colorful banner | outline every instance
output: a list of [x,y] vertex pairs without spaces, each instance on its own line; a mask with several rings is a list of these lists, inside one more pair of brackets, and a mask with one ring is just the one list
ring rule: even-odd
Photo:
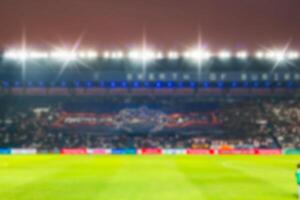
[[280,155],[282,154],[282,150],[280,149],[256,149],[256,154],[261,155]]
[[11,149],[11,154],[24,155],[28,155],[37,154],[37,150],[35,149],[26,149],[18,148],[15,148]]
[[186,149],[163,149],[163,154],[166,155],[182,155],[186,154]]
[[300,149],[285,149],[284,151],[283,149],[283,154],[288,155],[300,155]]
[[137,150],[135,149],[112,149],[111,152],[111,154],[116,155],[133,155],[137,154]]
[[2,154],[6,155],[7,154],[11,154],[11,149],[7,148],[3,148],[1,149],[0,147],[0,154]]
[[161,110],[157,109],[150,109],[146,107],[142,107],[138,108],[125,108],[113,113],[79,113],[60,112],[52,124],[51,128],[58,129],[81,129],[93,131],[102,130],[108,132],[147,132],[151,133],[167,131],[184,130],[199,130],[199,128],[204,129],[208,127],[218,127],[221,123],[215,113],[211,112],[206,112],[202,113],[194,112],[185,113],[179,112],[169,113],[165,113]]
[[229,149],[227,150],[223,149],[219,149],[217,152],[218,154],[223,155],[252,155],[256,154],[256,150],[254,149]]
[[87,149],[85,148],[78,148],[74,149],[61,149],[61,154],[75,155],[86,154],[87,154]]
[[[134,155],[138,154],[143,155],[199,155],[279,155],[283,154],[290,155],[300,155],[300,149],[287,149],[283,150],[279,149],[221,149],[217,150],[211,149],[166,149],[154,148],[132,149],[108,149],[94,148],[96,149],[91,148],[85,149],[87,148],[65,148],[60,150],[60,154],[75,155],[82,155],[86,154],[93,155]],[[0,148],[0,154],[12,154],[27,155],[40,153],[43,154],[52,154],[58,152],[52,151],[45,151],[41,150],[37,151],[37,149],[31,149],[15,148],[11,149],[7,148]]]
[[162,149],[156,148],[143,148],[145,149],[140,149],[138,150],[138,154],[151,155],[158,155],[162,154]]
[[87,149],[87,154],[98,155],[102,155],[111,154],[111,149]]
[[187,154],[192,155],[211,155],[215,153],[216,152],[212,149],[187,149]]

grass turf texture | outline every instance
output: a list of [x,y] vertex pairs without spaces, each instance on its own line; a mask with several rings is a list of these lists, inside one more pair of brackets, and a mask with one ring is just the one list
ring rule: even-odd
[[295,183],[295,167],[300,158],[296,156],[72,156],[50,155],[40,155],[36,156],[0,156],[0,199],[7,200],[151,200],[270,200],[290,200],[297,199],[296,195],[297,187]]

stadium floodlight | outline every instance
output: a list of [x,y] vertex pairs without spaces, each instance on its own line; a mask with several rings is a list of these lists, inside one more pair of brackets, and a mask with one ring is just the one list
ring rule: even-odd
[[157,58],[155,59],[163,59],[164,58],[164,54],[161,52],[157,52],[155,57]]
[[116,52],[112,52],[110,56],[110,58],[115,59],[122,59],[124,57],[124,53],[121,51],[114,51]]
[[210,59],[212,56],[211,52],[207,51],[203,52],[203,58],[206,59]]
[[190,51],[186,51],[183,53],[183,57],[187,59],[191,58],[191,52]]
[[248,55],[247,51],[240,51],[236,53],[236,57],[240,59],[244,59],[242,60],[247,59]]
[[137,50],[133,50],[128,53],[128,58],[135,60],[142,60],[146,61],[148,60],[155,59],[156,57],[156,53],[152,51],[148,50],[140,50],[142,51]]
[[131,59],[139,59],[140,57],[140,53],[138,51],[134,50],[135,51],[131,51],[128,53],[128,57]]
[[103,58],[108,59],[111,57],[111,53],[109,51],[105,51],[104,53],[103,51]]
[[[204,49],[199,48],[199,49],[196,48],[180,53],[178,51],[172,50],[165,54],[159,51],[157,52],[150,50],[145,49],[141,50],[138,49],[127,52],[126,54],[122,51],[106,51],[102,53],[102,57],[106,59],[123,59],[126,55],[129,59],[146,61],[150,60],[161,59],[165,58],[173,60],[178,59],[182,57],[186,59],[190,59],[196,61],[201,61],[209,59],[213,56],[217,57],[221,59],[228,59],[234,56],[239,59],[244,60],[248,58],[250,54],[246,50],[242,50],[237,52],[233,54],[229,51],[224,50],[217,53],[213,54],[208,51]],[[12,49],[4,52],[3,56],[5,59],[18,60],[41,59],[45,59],[49,58],[61,60],[75,60],[79,58],[82,59],[96,59],[98,56],[98,52],[93,50],[81,51],[75,51],[63,49],[54,50],[49,52],[45,51],[25,50]],[[257,59],[266,59],[278,61],[281,61],[286,59],[291,60],[295,60],[300,58],[299,52],[295,51],[290,51],[286,52],[285,50],[275,49],[276,50],[262,51],[257,51],[252,55]]]
[[292,51],[287,53],[287,58],[291,60],[299,59],[299,53],[295,51]]
[[255,56],[257,59],[261,59],[264,58],[265,54],[261,51],[257,51],[255,54]]
[[88,51],[81,51],[75,54],[77,54],[77,58],[78,57],[82,59],[93,59],[97,57],[98,55],[99,54],[95,51],[91,51],[92,50]]
[[179,53],[175,51],[172,51],[168,52],[168,56],[167,54],[168,59],[174,60],[179,58]]
[[269,51],[265,53],[265,57],[268,59],[274,60],[281,61],[285,59],[286,59],[286,53],[284,51],[272,50],[270,51]]
[[86,57],[90,59],[94,59],[98,57],[98,53],[96,51],[90,50],[86,52]]
[[112,52],[111,55],[111,59],[119,59],[117,52]]
[[78,53],[78,56],[83,59],[86,58],[87,58],[87,56],[86,52],[81,51],[81,52]]
[[17,59],[15,60],[22,59],[26,59],[27,57],[27,53],[23,51],[11,50],[4,53],[4,58],[9,59]]
[[141,56],[142,54],[142,59],[145,60],[155,59],[156,58],[155,54],[156,56],[155,52],[147,50],[145,51],[140,52],[142,53]]
[[203,51],[199,49],[195,49],[197,50],[192,50],[190,53],[191,58],[195,60],[202,60]]
[[47,52],[32,51],[16,50],[11,50],[4,53],[4,58],[18,60],[36,59],[41,59],[48,58],[49,56]]
[[222,50],[224,51],[220,51],[218,54],[218,57],[221,59],[227,59],[231,58],[231,54],[232,55],[230,51]]
[[276,52],[275,53],[275,59],[279,61],[286,59],[286,53],[283,51],[278,51]]
[[59,51],[54,51],[50,54],[51,58],[61,60],[76,60],[78,56],[76,52],[64,50],[57,50]]
[[203,52],[201,49],[195,49],[197,50],[193,50],[191,53],[191,57],[194,59],[198,60],[202,60]]
[[208,59],[213,55],[210,52],[203,49],[192,49],[194,50],[187,51],[183,53],[183,56],[187,59],[191,59],[199,61],[206,59]]
[[33,52],[29,52],[29,56],[27,56],[31,59],[45,59],[49,57],[49,54],[47,52],[43,52],[31,51]]
[[16,57],[16,53],[13,51],[9,51],[5,52],[3,56],[5,57],[3,58],[10,59],[15,59]]
[[270,51],[265,53],[265,57],[268,59],[274,59],[276,55],[274,51]]
[[26,51],[21,51],[17,52],[17,59],[21,60],[25,60],[29,58],[29,53]]
[[121,51],[120,51],[116,52],[117,59],[118,58],[123,58],[124,57],[124,53]]

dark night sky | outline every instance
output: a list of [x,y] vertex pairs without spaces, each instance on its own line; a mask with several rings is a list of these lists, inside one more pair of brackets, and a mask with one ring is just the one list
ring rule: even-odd
[[155,48],[165,49],[174,48],[181,49],[189,47],[197,42],[198,36],[200,32],[203,40],[210,48],[227,48],[231,49],[244,48],[251,49],[265,47],[279,47],[291,40],[293,46],[299,49],[300,45],[300,0],[0,0],[0,46],[5,47],[20,45],[22,30],[25,30],[28,43],[33,47],[49,47],[53,44],[58,45],[62,43],[71,44],[82,34],[83,36],[82,47],[113,48],[128,48],[140,43],[143,31],[146,32],[148,42],[153,44]]

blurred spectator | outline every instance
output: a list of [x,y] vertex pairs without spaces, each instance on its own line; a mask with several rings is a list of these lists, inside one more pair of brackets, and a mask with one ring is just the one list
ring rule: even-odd
[[[180,104],[170,99],[158,101],[154,99],[140,99],[138,103],[130,99],[113,99],[103,103],[101,109],[99,105],[88,102],[90,101],[82,102],[78,105],[62,101],[58,103],[49,104],[45,107],[31,105],[24,108],[16,107],[11,107],[2,113],[0,123],[0,147],[36,148],[50,150],[61,148],[76,148],[80,147],[101,148],[192,148],[199,149],[218,148],[222,146],[230,146],[241,149],[250,148],[276,148],[280,147],[289,148],[300,148],[300,104],[297,100],[281,101],[275,102],[270,100],[256,101],[252,100],[204,102],[198,103],[197,100],[187,100]],[[137,124],[139,123],[146,127],[154,127],[161,132],[163,126],[159,123],[179,123],[201,120],[210,120],[218,125],[220,130],[220,134],[213,134],[214,131],[209,129],[205,131],[206,134],[194,132],[191,134],[174,132],[165,134],[162,132],[157,133],[139,134],[135,133],[131,134],[125,134],[121,128],[118,133],[109,133],[86,132],[81,130],[53,129],[52,126],[54,121],[58,119],[63,111],[72,112],[110,112],[110,116],[115,116],[118,126],[127,125],[133,123]],[[125,108],[133,104],[138,105],[152,105],[158,110],[165,110],[155,112],[142,106],[137,110]],[[172,115],[172,121],[166,117],[172,110],[176,110],[177,115]],[[211,113],[208,115],[204,115],[199,113]],[[190,115],[186,112],[192,112],[195,114]]]

